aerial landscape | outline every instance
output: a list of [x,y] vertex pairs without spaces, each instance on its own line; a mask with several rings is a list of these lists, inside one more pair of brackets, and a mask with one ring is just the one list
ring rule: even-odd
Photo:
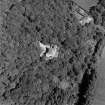
[[105,105],[105,57],[105,0],[0,0],[0,105]]

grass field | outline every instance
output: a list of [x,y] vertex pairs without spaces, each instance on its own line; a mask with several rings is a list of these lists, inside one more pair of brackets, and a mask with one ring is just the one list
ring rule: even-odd
[[90,7],[96,5],[98,1],[99,0],[72,0],[75,2],[83,8],[88,11]]

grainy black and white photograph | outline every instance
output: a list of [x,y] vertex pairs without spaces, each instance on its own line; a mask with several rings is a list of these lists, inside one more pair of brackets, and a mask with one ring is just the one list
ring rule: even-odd
[[105,105],[105,0],[0,0],[0,105]]

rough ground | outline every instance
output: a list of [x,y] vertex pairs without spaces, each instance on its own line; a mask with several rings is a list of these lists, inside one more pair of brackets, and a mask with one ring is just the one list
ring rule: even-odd
[[[96,85],[98,78],[99,78],[97,70],[98,66],[105,43],[105,31],[103,31],[105,27],[105,2],[101,0],[96,6],[90,8],[89,13],[94,19],[94,23],[87,24],[83,26],[80,25],[72,10],[73,2],[69,0],[1,0],[0,3],[0,64],[0,105],[92,105],[95,93]],[[53,44],[59,46],[59,55],[57,58],[48,60],[46,61],[44,57],[40,57],[39,49],[36,43],[37,41],[41,41],[42,43],[49,44]]]

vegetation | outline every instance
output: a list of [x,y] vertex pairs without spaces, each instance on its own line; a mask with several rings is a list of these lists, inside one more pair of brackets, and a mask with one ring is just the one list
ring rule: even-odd
[[[96,75],[97,61],[100,55],[102,49],[104,45],[105,34],[100,28],[96,27],[96,24],[100,24],[104,27],[104,17],[100,17],[103,21],[102,23],[98,17],[98,21],[96,16],[101,16],[97,13],[96,8],[102,8],[102,13],[104,16],[104,7],[99,3],[97,7],[93,7],[90,9],[90,13],[94,18],[95,21],[92,25],[91,23],[81,26],[73,13],[72,9],[73,3],[72,1],[64,0],[23,0],[19,1],[15,0],[2,0],[0,4],[2,8],[1,12],[3,20],[1,25],[0,40],[0,99],[1,104],[6,105],[63,105],[68,104],[66,105],[73,104],[78,105],[82,99],[86,100],[80,105],[86,105],[88,98],[90,101],[91,91],[91,87],[95,87],[94,86]],[[40,56],[38,47],[36,43],[38,40],[45,44],[56,45],[59,47],[59,55],[56,59],[45,60],[45,58]],[[66,81],[69,85],[64,89],[59,86],[62,81]],[[83,93],[81,92],[83,88]]]

